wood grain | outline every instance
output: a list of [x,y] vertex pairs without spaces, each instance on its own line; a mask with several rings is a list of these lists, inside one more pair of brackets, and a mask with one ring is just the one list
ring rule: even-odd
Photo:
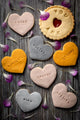
[[[59,117],[62,119],[60,120],[80,120],[80,113],[72,113],[69,111],[76,109],[80,104],[80,54],[78,60],[78,61],[76,66],[72,67],[60,67],[56,65],[58,73],[56,80],[51,86],[49,89],[40,88],[31,81],[29,73],[30,72],[27,68],[27,65],[23,74],[13,74],[13,79],[12,83],[9,84],[5,82],[5,80],[2,75],[2,73],[1,71],[5,71],[2,69],[1,62],[0,64],[0,120],[3,120],[7,115],[11,113],[13,114],[17,114],[18,118],[18,120],[23,120],[22,116],[24,115],[24,114],[19,108],[15,101],[14,96],[12,100],[12,104],[11,108],[5,108],[3,105],[3,100],[7,98],[11,95],[12,92],[16,92],[19,87],[17,86],[17,82],[18,80],[22,80],[25,82],[27,82],[33,85],[33,87],[28,87],[28,88],[31,92],[34,91],[40,92],[43,98],[44,98],[45,92],[47,93],[47,103],[49,106],[50,107],[46,110],[44,110],[41,106],[37,109],[31,112],[25,114],[25,116],[29,115],[33,113],[38,113],[30,119],[28,120],[54,120],[54,114]],[[0,62],[2,58],[7,55],[11,55],[11,53],[14,49],[19,48],[23,49],[26,53],[28,57],[28,61],[27,64],[37,62],[32,60],[31,60],[29,56],[28,45],[29,39],[25,39],[16,33],[14,32],[8,27],[4,30],[1,26],[2,23],[7,15],[10,11],[13,13],[16,11],[11,11],[8,6],[8,0],[0,0],[0,43],[4,44],[8,44],[10,47],[9,51],[8,52],[4,54],[1,48],[0,49]],[[52,103],[51,92],[54,85],[60,82],[66,83],[64,82],[68,79],[72,80],[71,81],[72,87],[74,87],[78,92],[78,100],[77,105],[70,109],[63,109],[55,108]],[[32,6],[36,10],[35,12],[28,8],[21,9],[19,7],[19,1],[21,0],[11,0],[12,3],[16,9],[19,9],[18,14],[22,14],[24,11],[28,11],[32,13],[34,15],[35,19],[35,24],[33,29],[34,33],[34,35],[40,35],[46,40],[50,40],[46,38],[45,38],[41,32],[39,28],[38,19],[39,21],[39,14],[37,10],[38,9],[44,10],[45,9],[50,5],[46,3],[41,0],[25,0],[25,3]],[[77,35],[77,39],[73,40],[72,41],[76,43],[79,48],[79,52],[80,50],[80,0],[71,0],[71,11],[72,11],[75,18],[75,28],[73,31],[73,33]],[[69,74],[65,72],[61,71],[64,69],[72,69],[74,68],[78,69],[78,76],[74,77],[74,78]],[[18,42],[18,44],[6,39],[5,38],[4,36],[7,31],[9,31],[10,32],[12,37],[16,39]],[[50,60],[43,62],[39,62],[39,66],[43,67],[45,65],[48,63],[52,63],[54,64],[52,57]],[[61,41],[62,47],[65,42],[70,41],[69,37],[68,36],[65,40]],[[62,0],[54,0],[54,4],[60,5]],[[6,120],[14,120],[14,118],[11,118],[11,117]]]

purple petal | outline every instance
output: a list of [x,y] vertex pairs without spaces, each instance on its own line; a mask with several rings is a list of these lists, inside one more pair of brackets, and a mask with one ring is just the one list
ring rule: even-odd
[[3,51],[3,52],[7,52],[9,48],[9,46],[7,45],[3,45],[3,49],[2,47]]
[[25,4],[25,2],[24,1],[20,1],[19,4],[20,8],[23,8]]
[[8,5],[11,10],[14,10],[12,3],[11,4],[10,0],[8,2]]
[[8,81],[8,83],[12,82],[13,78],[14,77],[10,74],[3,73],[3,75],[7,83]]
[[51,5],[55,4],[54,3],[53,0],[46,0],[48,1],[44,1],[50,4]]
[[10,0],[8,2],[9,8],[11,3]]
[[8,79],[7,77],[6,80],[8,83],[12,82],[13,78],[13,76],[12,75],[8,75]]
[[6,38],[8,38],[10,36],[10,32],[6,32],[5,37]]
[[72,82],[70,80],[66,80],[66,85],[70,84]]
[[54,46],[55,50],[57,50],[61,48],[61,43],[59,41],[55,41],[57,42],[54,42]]
[[21,86],[25,84],[23,81],[19,80],[17,84],[19,85],[17,86]]
[[73,38],[78,37],[74,34],[70,35],[70,38]]
[[61,118],[59,118],[54,115],[55,120],[61,120]]
[[11,101],[8,99],[7,99],[3,101],[3,105],[6,107],[10,107],[11,105]]
[[5,22],[3,22],[2,25],[3,28],[6,28],[7,27],[7,23]]
[[29,70],[32,70],[34,68],[34,64],[29,64],[28,67]]
[[40,11],[41,14],[40,17],[41,20],[47,20],[49,18],[50,14],[49,13],[44,11]]
[[76,76],[78,73],[79,72],[75,69],[68,72],[73,76]]
[[68,2],[66,2],[66,0],[62,1],[61,5],[65,7],[70,8],[71,6],[72,5]]
[[48,105],[47,104],[44,104],[43,103],[42,108],[47,109],[48,107]]
[[33,36],[34,34],[33,30],[32,32],[31,30],[29,37],[28,35],[29,38]]
[[62,120],[60,118],[56,118],[56,120]]

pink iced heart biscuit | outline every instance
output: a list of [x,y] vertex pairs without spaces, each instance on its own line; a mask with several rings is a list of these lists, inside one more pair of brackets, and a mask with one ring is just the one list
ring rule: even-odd
[[55,107],[65,108],[69,108],[73,107],[76,103],[77,102],[77,98],[75,94],[71,92],[67,92],[67,86],[63,85],[65,84],[60,83],[56,85],[55,86],[52,91],[52,97],[53,103]]
[[19,15],[15,13],[10,15],[8,20],[8,24],[12,30],[13,30],[19,34],[23,36],[33,27],[34,23],[34,16],[29,12],[24,12],[20,17]]
[[56,69],[54,65],[52,64],[49,64],[45,65],[43,69],[39,67],[37,67],[31,70],[30,75],[31,78],[34,83],[42,87],[47,88],[52,84],[56,77]]

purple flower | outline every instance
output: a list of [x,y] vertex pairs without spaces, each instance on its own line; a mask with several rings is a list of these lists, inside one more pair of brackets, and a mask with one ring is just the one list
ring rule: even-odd
[[47,102],[46,98],[47,100],[46,96],[47,98],[46,94],[45,92],[45,94],[44,101],[42,105],[42,108],[47,109],[48,107]]
[[26,85],[25,84],[25,82],[24,82],[20,80],[19,80],[17,84],[18,84],[18,86]]
[[33,10],[36,10],[34,8],[28,5],[26,5],[24,1],[20,1],[19,4],[20,8],[28,7],[29,8]]
[[70,35],[70,38],[74,38],[78,37],[74,34]]
[[20,1],[19,4],[20,8],[24,8],[25,2],[24,1]]
[[72,82],[70,80],[66,80],[66,85],[70,84]]
[[3,103],[4,106],[6,107],[10,107],[11,105],[11,98],[12,98],[14,94],[13,92],[9,98],[4,100]]
[[12,3],[11,4],[10,0],[8,2],[8,5],[11,10],[14,10]]
[[34,64],[29,64],[28,67],[29,70],[32,70],[34,68]]
[[47,43],[51,45],[53,47],[54,47],[55,50],[57,50],[61,48],[61,43],[58,41],[53,42],[45,41],[45,43]]
[[31,86],[33,85],[29,84],[28,84],[24,82],[21,80],[20,79],[17,83],[17,84],[19,87],[24,85]]
[[52,0],[46,0],[48,1],[45,0],[45,2],[49,3],[50,5],[54,5],[54,1]]
[[61,4],[63,6],[69,8],[71,7],[70,0],[63,0]]
[[7,21],[9,17],[10,13],[8,13],[6,18],[2,24],[2,27],[5,28],[7,27]]
[[71,70],[69,72],[72,76],[76,76],[78,73],[79,72],[75,69]]
[[60,118],[56,118],[56,120],[62,120]]
[[11,101],[8,99],[7,99],[3,101],[3,105],[6,107],[10,107],[11,105]]
[[1,49],[2,47],[3,52],[7,52],[9,48],[9,46],[7,45],[0,44]]
[[48,105],[47,104],[44,104],[43,103],[42,108],[47,109],[48,107]]
[[61,118],[59,118],[54,115],[55,120],[61,120]]
[[59,41],[55,41],[54,43],[54,47],[56,51],[57,50],[61,48],[61,43]]
[[37,65],[38,65],[38,62],[32,64],[28,64],[28,69],[31,70]]
[[14,77],[10,74],[3,73],[3,75],[7,83],[8,81],[8,83],[12,82],[13,78]]
[[9,38],[10,36],[10,32],[6,32],[5,34],[5,38]]
[[10,32],[6,32],[5,34],[5,38],[10,39],[8,40],[12,40],[12,41],[17,43],[17,41],[13,38],[11,37]]
[[49,18],[50,14],[47,12],[39,10],[41,15],[40,14],[40,19],[43,20],[47,20]]
[[3,28],[6,28],[7,27],[7,23],[5,22],[3,22],[2,25]]

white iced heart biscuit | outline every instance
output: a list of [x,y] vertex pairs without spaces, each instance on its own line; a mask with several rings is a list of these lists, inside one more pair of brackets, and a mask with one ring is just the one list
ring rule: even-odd
[[76,103],[77,102],[77,98],[75,94],[71,92],[67,92],[67,86],[63,85],[65,84],[59,83],[57,84],[56,84],[52,91],[52,97],[53,103],[55,107],[65,108],[69,108],[73,107]]
[[48,64],[46,65],[45,65],[43,69],[39,67],[36,67],[31,70],[30,75],[31,78],[34,83],[42,87],[47,88],[53,83],[56,77],[56,67],[52,64]]
[[40,94],[41,93],[35,92],[34,92],[30,94],[27,89],[19,89],[16,94],[15,97],[17,103],[23,112],[28,112],[33,110],[37,108],[40,104],[42,100],[42,98]]
[[24,12],[21,16],[15,13],[14,13],[9,16],[8,23],[9,27],[13,30],[19,34],[23,36],[33,27],[34,23],[34,16],[29,12]]

